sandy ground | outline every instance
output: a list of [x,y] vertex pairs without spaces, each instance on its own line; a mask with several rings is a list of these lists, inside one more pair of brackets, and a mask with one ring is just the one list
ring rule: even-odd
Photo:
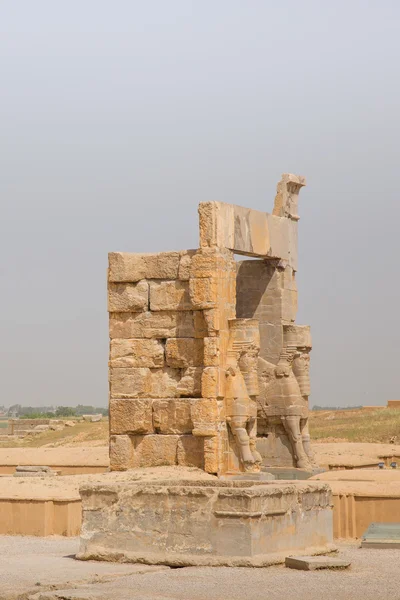
[[67,499],[71,500],[80,499],[79,492],[79,486],[84,483],[99,483],[125,481],[147,481],[183,479],[188,480],[216,480],[215,476],[210,475],[201,470],[194,467],[156,467],[145,469],[137,469],[126,472],[118,472],[98,474],[88,474],[50,477],[18,478],[11,476],[0,476],[0,499],[13,499],[22,498],[35,500],[44,499]]
[[56,466],[103,466],[107,467],[109,465],[108,446],[102,446],[100,447],[66,447],[48,448],[44,447],[34,448],[0,448],[0,466],[31,465]]
[[379,457],[385,455],[390,456],[395,455],[400,457],[400,445],[391,444],[369,443],[361,443],[341,442],[329,443],[323,442],[319,443],[313,442],[312,447],[315,453],[317,463],[321,466],[327,468],[330,464],[339,466],[343,465],[354,466],[361,466],[369,462],[379,463]]
[[313,476],[310,480],[326,481],[330,486],[334,495],[355,493],[359,496],[391,497],[400,498],[400,469],[395,469],[387,468],[383,470],[375,469],[368,469],[333,470]]
[[320,600],[325,597],[331,600],[398,600],[400,596],[399,550],[382,550],[360,549],[354,545],[339,545],[339,557],[351,560],[352,564],[349,569],[341,571],[326,570],[311,572],[295,571],[282,566],[263,568],[240,568],[194,567],[174,569],[141,565],[119,565],[107,563],[83,562],[76,561],[71,557],[78,549],[78,539],[13,537],[1,536],[0,541],[0,600],[209,600],[265,600],[285,600],[292,598],[299,600]]
[[32,594],[37,594],[39,590],[54,589],[54,587],[71,587],[99,582],[115,581],[116,577],[136,573],[142,573],[150,571],[161,571],[167,567],[152,567],[144,565],[128,565],[77,561],[72,558],[77,551],[79,544],[78,538],[63,538],[59,537],[45,538],[14,536],[0,536],[0,600],[14,600],[27,597]]
[[[43,447],[35,448],[0,448],[0,466],[29,465],[68,466],[109,466],[108,446],[92,447],[65,447],[61,446],[56,448]],[[330,443],[314,443],[313,447],[318,464],[326,468],[330,465],[362,465],[369,462],[377,463],[381,455],[396,455],[400,457],[400,445],[372,443],[352,443],[348,442]]]

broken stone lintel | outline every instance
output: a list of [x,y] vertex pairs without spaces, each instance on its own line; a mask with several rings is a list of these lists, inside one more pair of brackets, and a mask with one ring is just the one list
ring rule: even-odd
[[286,261],[293,269],[297,271],[297,222],[285,217],[281,217],[231,204],[219,202],[207,202],[199,204],[200,234],[200,248],[212,247],[227,248],[237,254],[268,259],[275,259]]

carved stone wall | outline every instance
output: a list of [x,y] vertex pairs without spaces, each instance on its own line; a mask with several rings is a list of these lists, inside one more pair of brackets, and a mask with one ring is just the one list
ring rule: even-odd
[[[290,329],[295,320],[297,307],[295,272],[297,268],[297,196],[305,179],[286,174],[279,184],[273,215],[215,201],[200,204],[200,249],[152,254],[109,253],[108,299],[110,342],[109,380],[110,396],[110,462],[113,470],[164,465],[196,466],[210,473],[223,474],[257,469],[261,460],[255,448],[257,401],[258,405],[258,432],[268,441],[271,464],[296,464],[299,460],[294,448],[300,452],[299,437],[305,441],[309,431],[305,428],[308,396],[306,368],[311,343],[300,341],[297,330]],[[291,407],[289,411],[270,398],[280,398],[277,387],[287,390],[291,390],[287,404]],[[235,263],[234,252],[260,258]],[[294,410],[292,404],[301,406]]]
[[108,307],[110,315],[110,352],[109,373],[110,395],[110,453],[112,470],[121,470],[142,466],[171,465],[197,466],[211,473],[221,472],[228,460],[228,438],[224,404],[226,351],[229,335],[228,319],[235,317],[235,265],[232,252],[225,249],[201,249],[194,251],[140,255],[125,253],[113,253],[109,254],[108,289]]

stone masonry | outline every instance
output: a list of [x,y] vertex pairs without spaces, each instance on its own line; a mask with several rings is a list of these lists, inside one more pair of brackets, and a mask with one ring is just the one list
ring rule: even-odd
[[[312,461],[307,424],[309,387],[308,370],[311,342],[309,328],[295,325],[297,302],[296,274],[297,260],[298,192],[305,183],[304,178],[285,174],[278,185],[273,215],[225,203],[209,202],[199,204],[200,249],[152,254],[109,253],[108,300],[110,340],[109,378],[110,396],[110,457],[112,470],[168,465],[194,466],[217,475],[259,470],[261,462],[275,466],[292,466],[309,467]],[[254,260],[235,261],[234,254],[249,256]],[[256,446],[257,422],[259,438]]]

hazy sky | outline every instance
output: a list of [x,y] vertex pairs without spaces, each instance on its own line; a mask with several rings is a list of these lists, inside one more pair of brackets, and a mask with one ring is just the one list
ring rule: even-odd
[[399,334],[400,288],[398,260],[400,253],[399,141],[400,123],[399,33],[400,3],[396,0],[147,0],[0,0],[0,187],[1,217],[0,404],[107,404],[108,329],[106,307],[107,251],[147,252],[198,247],[197,205],[200,201],[221,200],[271,212],[276,186],[282,171],[305,175],[308,183],[300,194],[299,324],[311,324],[313,337],[311,405],[383,404],[389,398],[400,398]]

